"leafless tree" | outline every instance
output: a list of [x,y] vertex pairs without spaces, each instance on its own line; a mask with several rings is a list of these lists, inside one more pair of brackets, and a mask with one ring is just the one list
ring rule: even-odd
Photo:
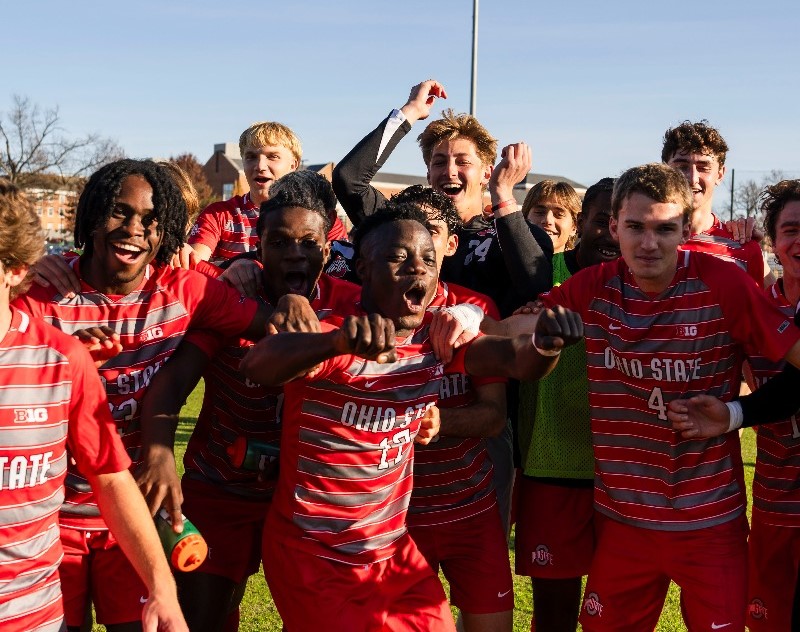
[[94,133],[75,138],[67,135],[61,126],[58,107],[43,109],[26,97],[15,95],[12,99],[12,107],[6,113],[0,113],[0,173],[19,186],[25,186],[27,181],[43,174],[51,174],[60,177],[64,182],[79,177],[85,177],[102,165],[125,155],[117,142]]

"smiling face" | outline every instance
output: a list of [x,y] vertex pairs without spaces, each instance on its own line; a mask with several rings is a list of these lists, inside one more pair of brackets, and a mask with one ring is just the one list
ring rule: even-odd
[[800,280],[800,201],[794,200],[786,203],[778,216],[775,227],[774,250],[783,267],[783,273],[785,282],[791,279],[796,285]]
[[400,220],[381,225],[368,234],[361,246],[361,254],[356,263],[358,273],[362,281],[362,306],[368,312],[376,312],[394,321],[398,336],[406,335],[421,325],[427,307],[435,294],[438,277],[436,253],[429,231],[421,224],[412,220]]
[[264,289],[268,299],[274,305],[278,299],[286,294],[296,294],[311,298],[325,262],[330,252],[330,246],[327,240],[324,220],[319,213],[300,207],[292,206],[270,211],[265,216],[259,245],[261,261],[264,267],[263,274]]
[[258,206],[269,198],[269,189],[274,181],[297,168],[298,162],[294,155],[287,147],[280,145],[270,145],[256,146],[248,145],[244,150],[242,159],[244,173],[250,189],[250,195],[253,202]]
[[621,253],[640,289],[649,293],[660,293],[668,287],[676,272],[678,252],[678,247],[689,238],[690,227],[684,216],[681,205],[675,202],[659,203],[641,193],[636,192],[631,194],[622,201],[617,218],[610,218],[610,234],[618,240]]
[[163,232],[157,221],[153,203],[153,188],[142,175],[129,175],[123,179],[110,216],[92,232],[92,250],[89,261],[82,265],[87,281],[98,290],[107,294],[125,295],[134,290],[141,282],[148,266],[156,256],[161,245]]
[[546,197],[536,202],[530,209],[526,217],[531,223],[541,226],[552,239],[555,253],[563,252],[566,248],[568,241],[577,233],[577,225],[570,211],[561,204],[556,197]]
[[442,140],[433,149],[427,175],[428,181],[432,187],[448,196],[454,203],[462,220],[467,221],[483,211],[483,192],[492,174],[492,165],[485,164],[478,155],[475,143],[467,138],[459,137],[453,140]]
[[714,189],[723,179],[725,172],[725,168],[713,154],[697,152],[678,151],[668,160],[667,164],[681,172],[686,179],[690,187],[692,195],[692,211],[701,211],[711,213]]
[[580,240],[577,251],[578,264],[583,268],[618,258],[620,254],[619,244],[615,241],[610,232],[609,223],[611,216],[611,191],[602,191],[597,194],[588,207],[579,217],[580,233]]

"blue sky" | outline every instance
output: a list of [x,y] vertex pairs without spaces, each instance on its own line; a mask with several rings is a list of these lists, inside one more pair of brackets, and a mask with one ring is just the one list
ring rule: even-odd
[[[278,120],[291,126],[302,139],[305,158],[312,163],[338,160],[393,107],[403,105],[413,84],[433,76],[445,85],[451,98],[441,104],[463,112],[469,109],[472,0],[410,0],[400,3],[360,0],[275,2],[148,0],[136,2],[4,2],[0,54],[5,66],[0,111],[9,107],[12,94],[26,95],[43,106],[59,105],[64,128],[75,134],[95,131],[116,139],[130,156],[168,156],[191,150],[204,162],[217,142],[234,141],[245,127],[255,120]],[[587,184],[638,163],[659,159],[663,130],[683,120],[705,118],[720,129],[731,147],[729,166],[756,174],[774,169],[800,173],[799,3],[792,1],[679,2],[483,0],[480,7],[478,117],[503,144],[523,139],[532,145],[535,171],[563,175]],[[401,173],[425,173],[413,131],[386,166]]]

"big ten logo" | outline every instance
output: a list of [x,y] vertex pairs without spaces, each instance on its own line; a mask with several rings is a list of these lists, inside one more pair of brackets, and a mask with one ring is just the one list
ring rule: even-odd
[[696,337],[698,332],[697,325],[683,325],[681,326],[677,326],[677,337]]
[[163,330],[160,326],[155,326],[149,328],[143,332],[139,337],[140,342],[146,342],[161,338],[163,337]]
[[17,408],[13,409],[14,419],[14,423],[32,423],[48,421],[48,412],[46,408],[40,407],[35,408]]

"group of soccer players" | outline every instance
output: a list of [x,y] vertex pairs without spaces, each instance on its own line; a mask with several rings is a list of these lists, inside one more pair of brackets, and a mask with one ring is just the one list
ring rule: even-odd
[[[800,181],[785,181],[764,192],[766,231],[785,272],[775,283],[751,234],[734,235],[712,212],[713,192],[724,176],[727,145],[708,124],[686,122],[666,132],[660,162],[639,166],[590,186],[582,200],[567,184],[546,181],[531,189],[520,209],[512,191],[531,169],[531,149],[523,142],[502,148],[473,116],[446,111],[418,136],[431,187],[414,186],[387,200],[370,182],[415,122],[428,118],[445,87],[425,80],[336,166],[332,182],[298,167],[303,153],[295,133],[279,123],[254,123],[239,138],[249,193],[207,207],[194,219],[191,184],[173,166],[126,158],[93,173],[77,205],[74,252],[41,258],[41,231],[30,201],[9,184],[0,189],[0,444],[3,584],[0,620],[5,629],[86,630],[94,616],[110,630],[236,630],[246,582],[262,566],[285,630],[455,630],[448,603],[460,609],[458,628],[471,632],[510,631],[515,600],[506,539],[515,519],[516,573],[532,577],[534,630],[603,630],[651,630],[658,620],[670,580],[680,585],[682,613],[689,630],[790,630],[800,562],[797,407],[770,404],[797,385],[800,331],[792,321],[800,289]],[[189,518],[209,544],[209,555],[195,571],[171,573],[149,516],[164,508],[177,534]],[[739,426],[776,421],[759,429],[752,531],[749,540]],[[178,478],[173,450],[181,406],[202,377],[206,393]],[[744,374],[756,392],[734,403]],[[337,198],[354,228],[349,235],[336,212]],[[449,603],[437,574],[440,569],[450,585]]]

